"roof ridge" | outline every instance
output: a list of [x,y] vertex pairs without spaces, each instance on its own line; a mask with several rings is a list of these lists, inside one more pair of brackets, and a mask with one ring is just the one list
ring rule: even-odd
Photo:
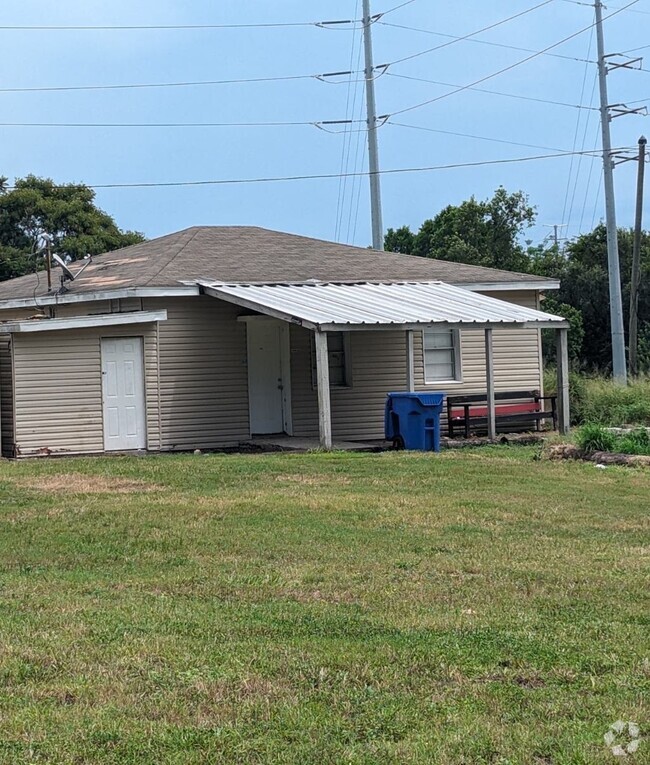
[[193,231],[192,235],[185,241],[179,249],[175,251],[145,283],[145,285],[149,285],[153,280],[179,256],[196,237],[198,234],[200,229],[197,227],[191,227],[176,233],[188,233]]

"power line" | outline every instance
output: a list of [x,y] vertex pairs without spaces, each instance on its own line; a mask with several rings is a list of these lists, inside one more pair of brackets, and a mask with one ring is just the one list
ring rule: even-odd
[[[487,89],[472,87],[466,87],[467,90],[516,99],[578,109],[584,109],[598,111],[597,107],[588,107],[559,101],[528,96]],[[387,72],[387,76],[427,83],[448,87],[457,88],[463,87],[456,84],[428,79],[418,77]]]
[[176,30],[201,30],[224,29],[241,29],[301,27],[313,26],[320,27],[331,23],[352,24],[355,20],[347,20],[339,22],[279,22],[257,23],[221,24],[149,25],[1,25],[0,30],[5,31],[136,31],[159,30],[163,31]]
[[[322,124],[328,124],[328,122],[311,121],[288,121],[284,122],[233,122],[229,123],[213,122],[203,122],[167,123],[163,122],[157,123],[91,123],[35,122],[31,123],[23,122],[0,122],[0,127],[43,128],[165,128],[216,128],[239,127],[278,127],[301,126],[318,126]],[[340,120],[336,124],[349,124],[351,120]]]
[[[352,25],[361,24],[361,19],[347,19],[341,20],[286,22],[239,23],[219,24],[158,24],[126,25],[0,25],[0,31],[146,31],[150,30],[155,31],[210,30],[287,28],[296,27],[308,27],[327,28],[335,26]],[[372,23],[384,16],[392,13],[416,1],[414,0],[405,0],[407,1],[377,14],[372,19]]]
[[[587,180],[585,187],[585,191],[583,203],[578,230],[579,235],[583,233],[583,221],[585,217],[588,197],[591,189],[591,182],[594,166],[594,160],[596,157],[591,158]],[[594,142],[594,153],[598,145],[600,126],[599,122],[596,122],[596,132]],[[592,231],[594,226],[592,224]],[[597,199],[598,201],[598,194]]]
[[[100,85],[52,86],[22,87],[0,87],[0,93],[45,92],[76,91],[93,91],[187,87],[228,85],[233,84],[265,83],[313,79],[330,84],[342,84],[348,81],[335,79],[351,75],[362,74],[364,70],[353,70],[301,75],[293,75],[215,80],[207,80],[153,83],[136,83]],[[377,72],[375,80],[386,73],[386,65],[375,67]]]
[[[346,231],[346,241],[349,242],[355,239],[359,212],[363,177],[361,175],[352,178],[349,210]],[[363,149],[364,139],[367,135],[367,122],[363,131],[355,130],[355,143],[353,154],[353,172],[363,171],[368,158]],[[365,110],[366,86],[362,79],[356,79],[351,118],[361,121]],[[358,70],[362,64],[362,58],[365,52],[365,45],[364,30],[362,30],[359,41],[359,47],[357,65]],[[350,235],[352,227],[353,210],[354,212],[354,230],[351,240]],[[352,131],[350,131],[349,148],[352,149]],[[360,0],[359,5],[360,10],[363,16],[363,2]],[[358,111],[354,110],[358,100]]]
[[409,61],[432,52],[445,48],[460,41],[468,39],[476,35],[490,30],[521,17],[552,3],[555,0],[543,0],[543,2],[525,10],[463,36],[437,46],[395,60],[390,63],[391,66]]
[[[466,90],[513,69],[536,58],[544,53],[557,47],[593,28],[596,25],[593,23],[587,26],[551,45],[521,60],[483,77],[464,86],[458,88],[450,92],[400,110],[392,112],[390,116],[395,116],[415,110]],[[627,6],[612,13],[607,18],[612,18],[633,5],[634,5],[640,0],[632,0]]]
[[406,0],[406,1],[390,9],[379,14],[380,17],[382,17],[398,10],[415,2],[417,0]]
[[[582,156],[578,158],[576,173],[572,195],[567,218],[567,227],[570,223],[573,215],[573,211],[582,164],[583,157]],[[587,114],[585,121],[581,145],[581,149],[585,148],[587,142],[587,138],[591,115],[592,114]],[[597,81],[597,77],[594,78],[590,99],[590,103],[593,103],[596,90]],[[590,177],[593,170],[593,161],[588,172]],[[598,120],[595,121],[598,125]],[[589,179],[586,184],[589,184]]]
[[[463,37],[405,25],[379,21],[381,22],[377,22],[383,26],[407,30],[451,39],[457,41],[463,41],[505,49],[531,53],[538,52],[536,50],[508,44],[485,40],[474,39],[468,36]],[[584,63],[597,63],[597,62],[577,57],[560,54],[550,53],[543,53],[547,56],[556,58]]]
[[[563,207],[562,218],[562,225],[565,224],[566,215],[569,198],[574,162],[574,158],[572,158],[569,169]],[[578,111],[573,140],[572,150],[576,149],[581,125],[582,115],[582,110]],[[585,64],[579,101],[581,105],[584,105],[584,101],[586,86],[588,75],[588,64]],[[591,52],[594,36],[594,28],[592,28],[588,46],[587,57]],[[590,104],[593,104],[593,92],[592,90]],[[579,167],[576,176],[576,185],[579,174]],[[584,148],[584,136],[583,139],[583,144],[582,148]],[[572,213],[569,212],[569,218]],[[575,186],[574,188],[574,196],[575,194]],[[589,114],[587,117],[587,124]]]
[[[158,88],[208,86],[254,83],[278,82],[283,81],[311,79],[320,79],[333,76],[326,74],[312,74],[308,75],[297,75],[217,80],[183,81],[177,82],[130,84],[94,85],[36,87],[6,87],[0,88],[0,92],[7,93],[32,92],[42,92],[112,90]],[[355,74],[358,72],[342,72],[337,75]]]
[[[630,10],[630,12],[645,15],[650,15],[650,11],[646,11],[639,9],[629,9],[629,6],[625,6],[623,7],[611,5],[608,2],[607,7],[613,10],[623,11]],[[593,4],[591,3],[583,2],[579,0],[563,0],[563,2],[572,3],[570,4],[585,6],[593,10]]]
[[[224,185],[244,185],[258,183],[269,183],[314,180],[324,180],[339,179],[341,173],[324,173],[320,174],[262,177],[241,179],[220,179],[197,181],[149,182],[94,184],[82,184],[88,188],[97,190],[110,189],[184,187],[190,187]],[[496,165],[510,164],[568,157],[574,152],[560,152],[551,154],[511,158],[447,164],[441,165],[391,169],[378,171],[384,175],[407,174],[419,172],[426,172]],[[631,147],[620,147],[612,150],[618,152],[633,151]],[[365,172],[346,173],[350,177],[367,176]],[[600,152],[584,151],[585,155],[598,155]],[[73,183],[54,188],[69,188]],[[13,190],[17,187],[10,186],[6,188]]]
[[[352,34],[352,41],[349,66],[350,72],[347,89],[345,114],[347,119],[353,120],[355,112],[357,88],[354,89],[354,99],[351,109],[353,75],[352,71],[355,65],[355,51],[358,53],[356,66],[359,70],[362,51],[362,41],[360,38],[357,52],[357,36]],[[338,241],[343,222],[345,201],[347,194],[347,179],[342,176],[339,180],[339,185],[337,203],[336,222],[334,239]],[[352,131],[345,127],[341,150],[341,173],[347,173],[349,169],[350,154],[352,142]]]
[[518,142],[473,134],[469,134],[441,129],[436,129],[423,126],[413,125],[397,122],[389,120],[387,124],[405,128],[413,129],[428,132],[453,136],[498,143],[515,146],[553,151],[565,153],[565,150],[554,147]]

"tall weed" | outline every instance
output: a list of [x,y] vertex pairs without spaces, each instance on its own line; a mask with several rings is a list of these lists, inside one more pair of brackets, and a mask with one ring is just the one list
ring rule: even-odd
[[[650,377],[641,377],[630,381],[629,386],[619,386],[610,378],[599,376],[589,376],[572,372],[569,381],[572,424],[596,423],[605,426],[642,425],[650,426]],[[545,373],[545,392],[556,393],[556,373],[554,369],[547,369]]]

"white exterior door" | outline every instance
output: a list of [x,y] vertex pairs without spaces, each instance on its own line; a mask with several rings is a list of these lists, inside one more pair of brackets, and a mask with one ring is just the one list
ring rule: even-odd
[[146,445],[146,429],[142,338],[102,338],[101,343],[103,395],[104,445],[105,450],[127,450],[144,449]]
[[269,319],[255,319],[247,320],[248,371],[250,427],[251,435],[291,433],[290,411],[289,348],[289,327],[282,322]]

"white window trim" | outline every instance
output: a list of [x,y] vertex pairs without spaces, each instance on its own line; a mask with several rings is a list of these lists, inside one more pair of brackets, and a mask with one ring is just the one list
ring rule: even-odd
[[422,358],[424,385],[432,387],[437,387],[451,385],[462,385],[464,381],[463,376],[462,336],[460,329],[456,328],[451,330],[453,335],[454,347],[454,353],[456,361],[456,377],[449,379],[430,381],[426,380],[426,356],[424,336],[425,330],[421,332],[422,354]]

